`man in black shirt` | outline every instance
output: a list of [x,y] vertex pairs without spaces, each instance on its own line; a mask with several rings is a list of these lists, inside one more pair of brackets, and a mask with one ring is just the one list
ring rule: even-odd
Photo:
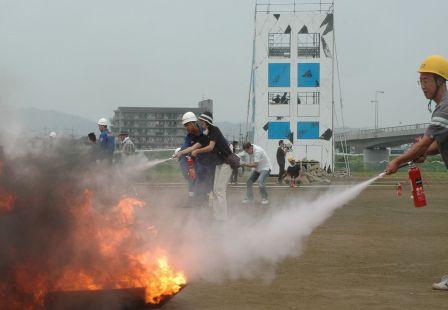
[[285,155],[286,153],[284,148],[284,144],[283,140],[280,140],[276,155],[277,162],[279,166],[279,171],[277,183],[281,184],[285,175]]
[[226,161],[231,152],[228,141],[223,136],[219,128],[213,125],[213,117],[211,112],[205,112],[197,118],[201,126],[204,130],[204,134],[208,137],[210,141],[208,145],[202,148],[197,149],[192,152],[192,157],[202,153],[213,153],[214,155],[213,159],[216,165],[213,188],[211,199],[215,219],[220,220],[227,220],[227,208],[226,193],[227,187],[232,171],[231,167]]

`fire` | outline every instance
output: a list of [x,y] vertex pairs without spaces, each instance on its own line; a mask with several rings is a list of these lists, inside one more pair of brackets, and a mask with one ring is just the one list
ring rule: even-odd
[[[79,228],[89,224],[84,221],[95,223],[93,230],[84,230],[85,235],[80,235],[80,241],[85,240],[87,235],[95,236],[100,246],[99,251],[102,257],[115,267],[112,273],[105,273],[101,270],[84,271],[83,276],[75,281],[77,287],[66,287],[63,283],[57,290],[80,289],[125,288],[146,287],[146,301],[150,303],[159,303],[162,297],[176,294],[186,283],[185,275],[181,272],[174,272],[168,263],[168,259],[160,248],[154,251],[161,254],[154,254],[150,251],[146,251],[143,247],[139,245],[143,236],[138,235],[133,228],[136,223],[135,214],[136,208],[142,208],[146,205],[143,201],[130,197],[125,197],[119,201],[118,205],[103,217],[91,208],[92,191],[85,190],[83,202],[80,207],[85,216],[78,219]],[[122,267],[122,261],[127,263]]]
[[174,272],[168,262],[168,258],[165,256],[161,256],[157,257],[155,266],[148,252],[147,253],[137,258],[137,259],[142,266],[154,266],[151,268],[145,268],[145,272],[141,276],[141,282],[135,283],[138,286],[146,287],[146,302],[156,304],[160,302],[164,296],[168,296],[176,294],[186,283],[185,275],[181,272]]
[[177,293],[186,283],[186,279],[184,273],[180,272],[175,273],[171,268],[168,263],[168,259],[165,257],[160,257],[157,262],[158,264],[158,268],[155,272],[156,277],[159,281],[154,282],[149,282],[147,286],[147,302],[154,303],[159,303],[161,296],[168,295],[172,295]]
[[[66,242],[70,247],[70,254],[59,257],[49,257],[45,261],[46,267],[41,269],[38,265],[17,266],[13,278],[9,280],[15,291],[30,297],[27,302],[17,301],[18,297],[8,299],[8,290],[5,283],[0,278],[0,308],[2,308],[2,299],[11,304],[19,303],[21,308],[40,308],[44,306],[44,298],[49,291],[64,291],[135,288],[142,287],[146,288],[146,302],[156,304],[161,302],[165,297],[173,295],[180,291],[187,281],[184,273],[176,270],[170,265],[168,255],[157,243],[157,231],[154,226],[139,222],[136,212],[145,207],[145,202],[134,198],[124,196],[115,207],[107,210],[94,208],[92,202],[94,194],[91,190],[85,190],[82,196],[69,212],[72,227],[71,232]],[[0,199],[0,211],[5,203]]]

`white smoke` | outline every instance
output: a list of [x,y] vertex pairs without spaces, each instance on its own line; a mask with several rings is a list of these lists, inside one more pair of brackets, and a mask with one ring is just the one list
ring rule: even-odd
[[191,280],[198,279],[210,281],[217,281],[229,279],[258,277],[268,279],[273,277],[276,265],[287,257],[300,255],[306,238],[320,225],[332,215],[334,211],[358,196],[367,186],[384,175],[380,175],[374,178],[354,186],[330,190],[313,200],[309,199],[293,200],[287,205],[269,212],[258,218],[251,218],[247,216],[235,216],[228,221],[211,227],[195,218],[190,218],[185,225],[184,233],[186,237],[180,254],[184,261],[184,267]]
[[[155,190],[157,204],[147,206],[142,213],[142,234],[147,234],[149,226],[154,226],[158,232],[157,238],[148,234],[148,250],[160,247],[166,251],[175,267],[184,270],[189,281],[203,280],[210,281],[223,281],[227,279],[250,278],[256,277],[268,280],[275,276],[275,267],[287,257],[300,255],[306,238],[320,225],[332,215],[334,211],[356,197],[370,184],[383,175],[353,186],[335,188],[314,198],[299,197],[279,206],[271,205],[270,211],[257,215],[235,211],[227,222],[212,222],[204,210],[193,209],[186,215],[177,208],[168,207],[178,203],[174,197],[180,197],[174,193],[166,199]],[[114,166],[109,166],[105,163],[87,162],[84,168],[81,157],[89,148],[80,146],[77,152],[70,151],[68,141],[59,140],[50,148],[52,152],[44,152],[38,156],[33,152],[28,157],[35,160],[37,164],[31,166],[35,171],[24,170],[20,164],[28,161],[10,157],[9,161],[18,176],[23,170],[29,179],[34,175],[50,175],[53,182],[43,189],[50,196],[58,179],[66,181],[67,175],[73,176],[72,182],[81,182],[73,185],[69,188],[90,188],[104,207],[113,207],[122,193],[132,194],[137,192],[133,185],[140,174],[151,173],[147,170],[169,160],[149,160],[143,156],[128,157]],[[53,169],[60,162],[66,164],[63,169]],[[43,229],[46,225],[40,227],[33,227],[34,230]],[[72,161],[79,164],[73,166]],[[101,199],[103,195],[107,200]]]
[[140,153],[138,155],[125,157],[122,166],[126,168],[128,174],[140,173],[143,171],[153,168],[158,165],[166,162],[170,160],[171,160],[171,158],[165,159],[154,159],[150,160],[144,155]]

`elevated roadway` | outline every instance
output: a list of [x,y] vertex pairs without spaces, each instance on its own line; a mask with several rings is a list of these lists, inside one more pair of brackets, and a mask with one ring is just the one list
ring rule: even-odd
[[335,148],[342,152],[342,147],[341,142],[346,143],[347,149],[355,152],[356,153],[364,153],[364,164],[367,166],[377,165],[385,161],[388,161],[389,155],[387,148],[415,142],[415,139],[423,135],[430,123],[421,123],[416,124],[373,129],[352,130],[344,133],[335,134]]

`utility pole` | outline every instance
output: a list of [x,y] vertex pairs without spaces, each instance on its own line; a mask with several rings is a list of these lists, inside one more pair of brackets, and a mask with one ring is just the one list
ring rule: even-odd
[[243,140],[242,142],[243,138],[242,131],[242,126],[240,122],[239,129],[239,139],[240,147],[243,143]]
[[378,112],[378,94],[384,94],[384,91],[379,90],[375,91],[374,99],[375,97],[375,99],[370,102],[375,104],[375,131],[379,130],[378,129],[378,120],[379,117]]

